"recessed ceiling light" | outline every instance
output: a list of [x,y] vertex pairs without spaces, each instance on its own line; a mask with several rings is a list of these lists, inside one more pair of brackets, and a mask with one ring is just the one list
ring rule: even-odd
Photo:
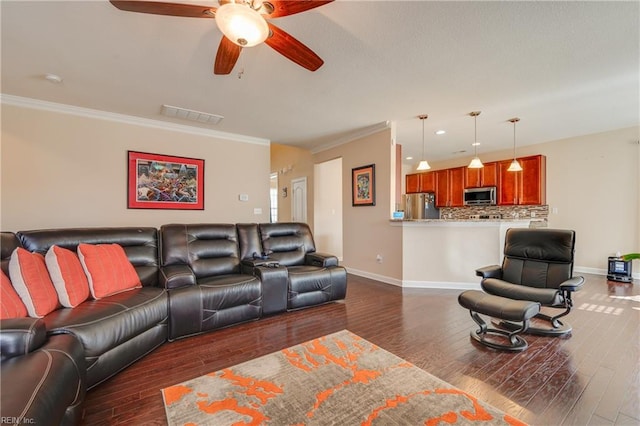
[[470,145],[472,146],[478,146],[482,143],[479,142],[475,142]]
[[446,131],[444,130],[439,130],[435,131],[435,134],[438,135],[442,135],[446,133]]
[[409,156],[404,159],[408,160],[412,160],[414,158],[411,156]]
[[63,81],[61,77],[55,74],[47,73],[49,74],[45,74],[44,79],[54,84],[59,84]]

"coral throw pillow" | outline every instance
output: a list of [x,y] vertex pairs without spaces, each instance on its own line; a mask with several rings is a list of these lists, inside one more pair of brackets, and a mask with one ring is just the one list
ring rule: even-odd
[[82,265],[88,280],[90,292],[93,298],[98,299],[135,288],[141,287],[140,279],[121,246],[117,244],[101,244],[97,245],[83,244],[78,244],[78,256]]
[[0,319],[19,318],[27,316],[27,311],[25,306],[13,287],[9,279],[3,271],[0,271],[1,277],[0,309]]
[[46,265],[54,287],[57,293],[61,306],[73,308],[88,299],[89,295],[89,286],[88,281],[81,263],[76,253],[67,249],[54,245],[46,252],[45,259]]
[[25,306],[30,317],[40,318],[57,309],[59,305],[57,294],[51,281],[43,255],[36,253],[32,253],[22,248],[16,248],[12,253],[9,264],[9,275],[14,288],[20,297]]

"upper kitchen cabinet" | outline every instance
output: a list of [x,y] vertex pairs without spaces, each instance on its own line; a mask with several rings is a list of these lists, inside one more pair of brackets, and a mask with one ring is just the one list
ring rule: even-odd
[[407,194],[412,193],[431,192],[435,192],[436,188],[435,180],[435,172],[424,172],[426,173],[407,174],[405,178],[406,180],[405,191]]
[[485,163],[484,167],[477,169],[465,167],[464,188],[473,188],[484,187],[497,186],[498,182],[498,162],[493,162],[489,163]]
[[513,172],[507,171],[512,160],[507,160],[498,162],[498,205],[540,205],[546,203],[546,157],[542,155],[518,158],[523,170],[518,172]]
[[435,176],[436,192],[436,207],[460,207],[464,205],[464,191],[465,171],[466,167],[457,167],[444,170],[439,170],[434,172]]

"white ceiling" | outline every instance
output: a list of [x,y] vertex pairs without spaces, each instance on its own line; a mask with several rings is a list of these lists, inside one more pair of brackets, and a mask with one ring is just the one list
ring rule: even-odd
[[[1,1],[2,93],[145,118],[191,124],[159,115],[163,103],[225,116],[218,125],[201,125],[210,129],[268,139],[273,142],[299,146],[316,151],[388,122],[396,122],[397,142],[403,145],[404,155],[413,155],[416,163],[422,155],[422,124],[416,115],[429,114],[425,123],[427,158],[432,161],[471,155],[475,124],[468,113],[479,109],[478,126],[479,153],[512,148],[513,126],[506,120],[515,116],[522,118],[517,129],[518,146],[640,125],[640,2],[529,2],[337,1],[300,14],[271,20],[316,52],[326,62],[317,72],[310,72],[296,65],[265,45],[244,49],[233,73],[227,76],[215,76],[211,70],[221,35],[214,20],[151,15],[120,11],[106,1]],[[62,76],[62,84],[52,84],[42,78],[48,72]],[[218,6],[212,1],[182,2]],[[448,131],[444,136],[433,135],[438,128]]]

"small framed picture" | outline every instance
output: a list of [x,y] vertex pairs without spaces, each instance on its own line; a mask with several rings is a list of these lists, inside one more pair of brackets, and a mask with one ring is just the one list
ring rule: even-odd
[[372,164],[355,168],[352,169],[352,206],[375,206],[375,164]]
[[128,196],[127,208],[132,209],[169,209],[204,210],[204,160],[198,159],[132,151],[128,151]]

